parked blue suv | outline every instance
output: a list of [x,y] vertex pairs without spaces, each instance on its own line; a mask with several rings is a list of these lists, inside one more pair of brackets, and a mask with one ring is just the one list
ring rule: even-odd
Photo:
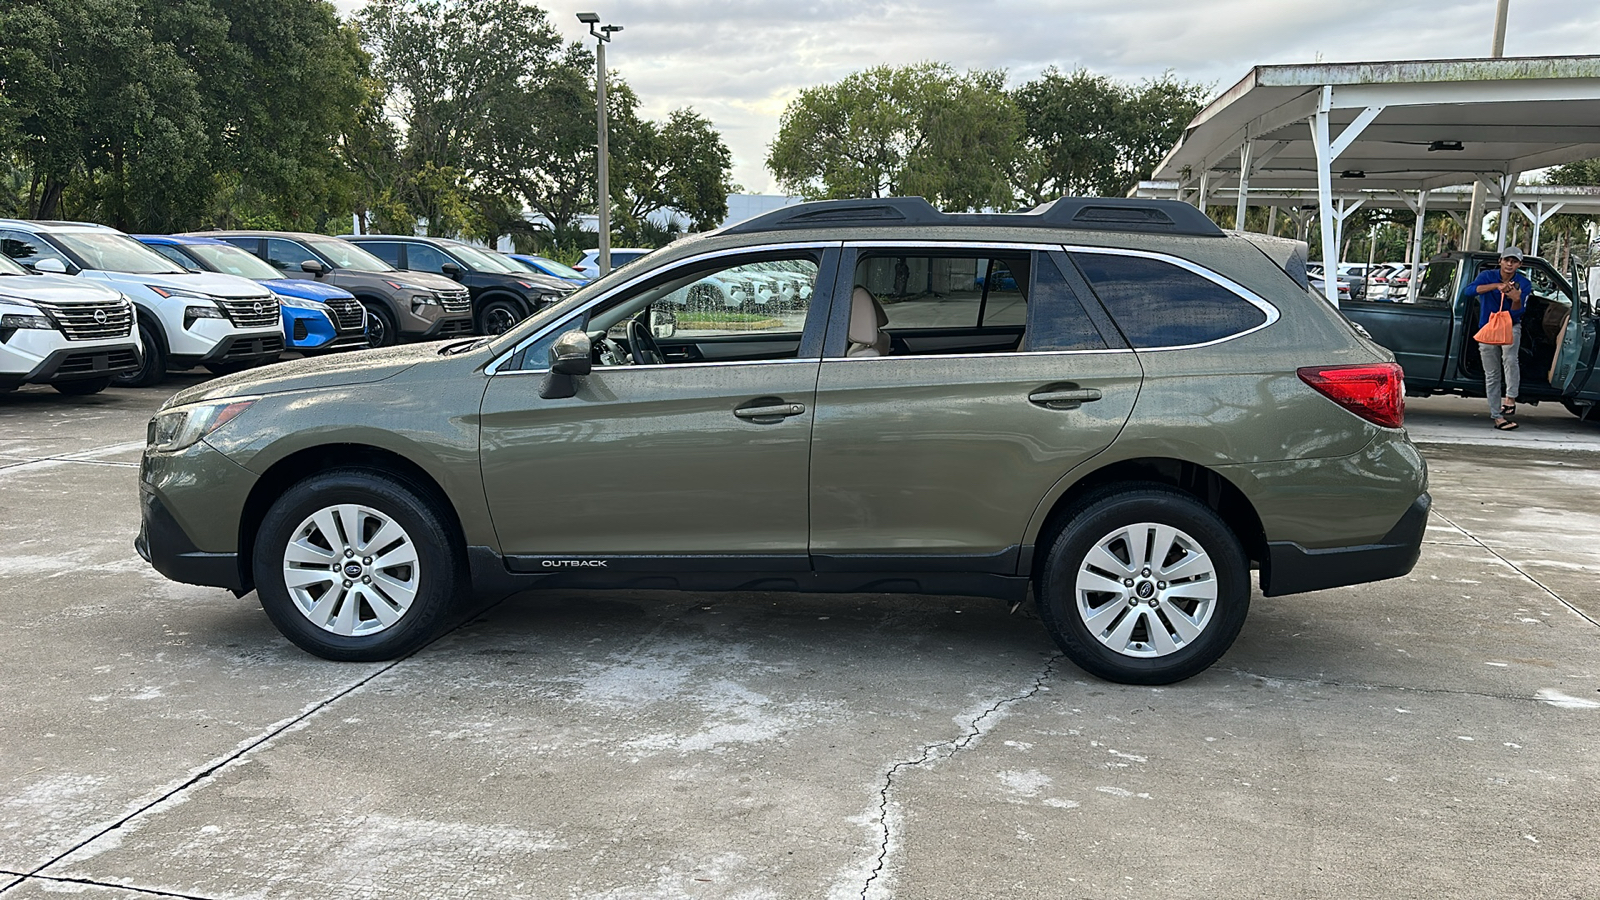
[[349,291],[315,281],[283,278],[280,272],[250,253],[231,244],[210,238],[179,236],[135,235],[136,239],[191,272],[217,272],[250,278],[264,285],[281,298],[285,349],[306,352],[358,349],[369,346],[365,309]]

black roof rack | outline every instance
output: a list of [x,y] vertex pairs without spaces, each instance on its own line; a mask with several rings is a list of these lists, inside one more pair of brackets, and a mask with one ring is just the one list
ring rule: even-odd
[[938,225],[1051,228],[1154,233],[1220,237],[1226,234],[1196,207],[1178,201],[1117,198],[1060,198],[1025,212],[1003,213],[942,213],[921,197],[820,201],[791,205],[753,217],[722,229],[728,235],[793,229],[892,226],[925,226]]

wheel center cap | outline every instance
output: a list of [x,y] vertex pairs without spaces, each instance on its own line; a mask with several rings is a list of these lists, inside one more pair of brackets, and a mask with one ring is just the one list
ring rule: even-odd
[[1137,595],[1142,599],[1149,599],[1155,592],[1155,588],[1152,582],[1146,581],[1141,581],[1136,588]]
[[363,567],[360,563],[350,562],[344,566],[344,572],[347,577],[354,578],[360,577],[363,573]]

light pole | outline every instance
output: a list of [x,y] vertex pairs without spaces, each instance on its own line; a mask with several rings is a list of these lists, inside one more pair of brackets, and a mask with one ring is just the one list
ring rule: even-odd
[[[1481,180],[1475,180],[1463,241],[1463,249],[1470,251],[1478,250],[1481,243],[1482,226],[1486,201],[1486,191]],[[1491,51],[1491,58],[1503,58],[1505,35],[1508,16],[1509,0],[1498,0]],[[1507,213],[1502,202],[1500,217],[1503,223]],[[1502,224],[1502,235],[1505,228]]]
[[624,30],[621,25],[600,25],[599,14],[591,12],[581,12],[576,15],[580,22],[588,25],[592,35],[597,41],[596,88],[598,141],[597,150],[598,184],[597,188],[598,236],[598,264],[601,277],[610,273],[608,129],[605,94],[606,69],[605,58],[605,46],[611,39],[612,34]]

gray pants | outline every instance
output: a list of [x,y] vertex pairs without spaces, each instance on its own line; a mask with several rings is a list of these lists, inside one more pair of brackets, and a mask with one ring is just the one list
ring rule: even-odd
[[1519,323],[1513,326],[1513,343],[1506,345],[1478,344],[1485,376],[1487,401],[1493,418],[1499,418],[1502,398],[1507,397],[1515,399],[1520,391],[1520,370],[1518,356],[1521,340],[1521,327]]

